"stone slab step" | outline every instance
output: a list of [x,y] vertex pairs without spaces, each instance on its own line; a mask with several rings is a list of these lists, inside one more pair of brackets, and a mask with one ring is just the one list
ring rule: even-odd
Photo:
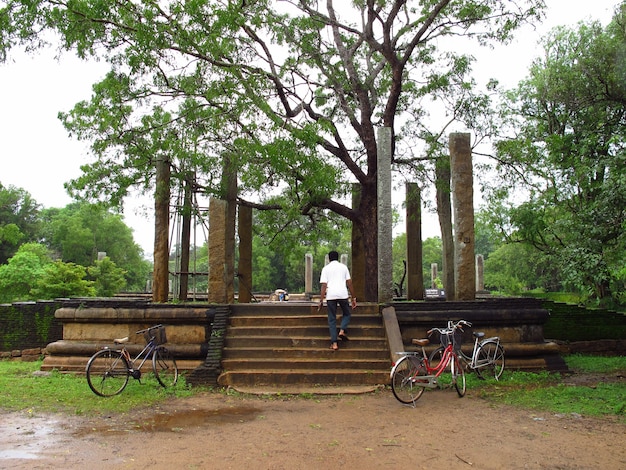
[[371,348],[362,348],[355,345],[346,346],[342,344],[339,345],[339,351],[333,351],[328,348],[328,341],[324,341],[322,345],[315,347],[304,347],[300,348],[286,347],[257,347],[250,345],[246,347],[228,348],[224,348],[222,356],[223,360],[232,359],[255,358],[271,358],[277,360],[287,360],[291,358],[309,358],[319,360],[324,360],[337,356],[343,360],[359,359],[368,360],[374,359],[381,360],[389,360],[389,354],[388,349],[384,348],[373,349]]
[[218,377],[218,385],[223,386],[233,386],[237,387],[250,386],[306,384],[327,386],[332,385],[384,385],[389,383],[389,371],[334,370],[314,371],[306,369],[281,370],[269,369],[267,370],[241,371],[225,371]]
[[224,371],[243,370],[257,370],[261,369],[284,370],[302,369],[313,370],[339,369],[344,370],[348,369],[376,371],[387,370],[391,370],[391,361],[388,359],[351,359],[341,358],[291,358],[287,360],[283,360],[274,358],[250,358],[246,359],[240,358],[236,359],[234,358],[222,360],[222,364]]
[[[260,335],[293,337],[324,336],[329,337],[329,330],[327,325],[312,325],[308,326],[304,325],[293,326],[277,325],[260,325],[256,326],[231,326],[227,328],[228,336],[256,336]],[[364,337],[370,337],[385,338],[385,333],[383,328],[379,326],[355,326],[351,324],[348,333],[350,339],[358,339]],[[353,336],[351,331],[354,331],[357,336]]]
[[[280,316],[252,315],[239,315],[230,317],[229,322],[230,326],[266,326],[270,325],[289,326],[327,326],[328,319],[327,315],[302,315]],[[380,316],[369,315],[363,316],[352,315],[350,324],[350,328],[362,326],[380,326],[381,323]],[[338,315],[339,321],[342,315]]]
[[[252,346],[259,347],[265,347],[286,348],[290,347],[297,348],[328,347],[330,344],[328,336],[308,337],[304,336],[300,337],[268,336],[233,336],[228,333],[224,341],[225,348],[244,348]],[[374,338],[362,337],[341,343],[345,348],[356,347],[379,349],[384,349],[387,347],[386,340],[381,338]]]

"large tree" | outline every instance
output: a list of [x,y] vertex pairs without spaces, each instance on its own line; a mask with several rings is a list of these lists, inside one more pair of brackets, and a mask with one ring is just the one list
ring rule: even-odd
[[511,204],[502,223],[511,241],[527,243],[544,253],[543,260],[558,268],[564,286],[581,290],[594,298],[603,298],[623,289],[623,269],[626,259],[626,120],[626,3],[622,3],[610,25],[603,27],[597,22],[580,24],[574,28],[558,27],[543,40],[544,54],[532,64],[528,78],[508,95],[505,114],[514,136],[500,141],[497,147],[503,184],[494,193],[497,197],[491,208],[503,207],[502,200],[508,196]]
[[[376,127],[391,127],[397,149],[403,135],[396,132],[415,98],[447,89],[449,78],[467,65],[467,60],[439,47],[447,37],[473,37],[479,42],[505,41],[523,21],[540,17],[543,0],[505,2],[498,0],[394,0],[312,1],[228,0],[144,2],[94,0],[8,1],[0,12],[0,55],[19,41],[36,48],[47,35],[40,32],[51,28],[61,34],[64,48],[73,49],[82,57],[95,56],[110,61],[113,71],[94,91],[94,99],[76,108],[65,120],[71,130],[93,140],[98,161],[86,169],[83,188],[97,195],[101,188],[116,195],[125,194],[130,184],[147,181],[158,155],[167,154],[169,161],[204,173],[207,189],[219,187],[209,176],[219,174],[222,166],[211,163],[226,153],[236,160],[241,186],[240,203],[260,202],[267,192],[284,192],[284,213],[307,214],[317,210],[332,211],[350,220],[362,233],[366,268],[365,293],[367,301],[377,299],[377,156]],[[360,187],[359,205],[350,208],[348,195],[354,182]]]
[[0,264],[6,263],[16,252],[20,245],[27,242],[31,242],[36,240],[39,227],[39,206],[29,193],[22,189],[13,186],[5,187],[0,183]]
[[112,212],[102,205],[82,203],[73,203],[61,209],[55,208],[45,209],[42,213],[43,228],[42,233],[43,239],[53,252],[65,262],[69,262],[86,267],[95,265],[98,259],[98,254],[104,252],[109,259],[124,271],[128,288],[134,291],[144,291],[151,264],[144,259],[142,249],[133,240],[132,230],[125,224],[121,216]]

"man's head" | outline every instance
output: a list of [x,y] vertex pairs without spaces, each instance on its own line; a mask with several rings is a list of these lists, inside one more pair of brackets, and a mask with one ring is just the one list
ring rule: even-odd
[[339,255],[337,251],[330,251],[329,254],[329,261],[335,261],[339,259]]

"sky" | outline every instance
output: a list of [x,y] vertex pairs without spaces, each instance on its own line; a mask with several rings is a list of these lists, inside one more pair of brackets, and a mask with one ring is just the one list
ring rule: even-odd
[[[102,79],[108,70],[107,63],[84,62],[67,53],[57,60],[52,51],[43,51],[34,56],[13,52],[6,64],[0,64],[0,163],[0,182],[4,187],[13,186],[24,189],[43,207],[63,207],[72,201],[62,184],[81,175],[80,166],[91,162],[88,143],[70,138],[57,117],[59,112],[68,111],[79,101],[89,99],[92,84]],[[497,78],[505,88],[512,88],[525,76],[532,59],[539,55],[539,50],[536,46],[538,39],[554,26],[563,25],[572,26],[582,20],[599,20],[603,25],[608,23],[619,0],[546,0],[548,7],[546,19],[540,24],[518,31],[512,45],[477,54],[479,61],[474,68],[482,78]],[[151,200],[147,197],[133,197],[124,202],[124,221],[133,229],[135,240],[143,249],[149,260],[152,256],[154,235]],[[426,215],[423,221],[422,233],[424,238],[440,234],[435,215]],[[394,199],[394,204],[401,202]]]

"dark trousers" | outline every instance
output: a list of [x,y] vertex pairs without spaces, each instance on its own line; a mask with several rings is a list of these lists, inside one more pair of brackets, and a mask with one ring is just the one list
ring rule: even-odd
[[351,319],[351,307],[348,299],[337,299],[333,300],[327,300],[328,322],[331,343],[337,342],[337,334],[338,336],[336,315],[338,304],[342,311],[341,326],[342,330],[346,331]]

